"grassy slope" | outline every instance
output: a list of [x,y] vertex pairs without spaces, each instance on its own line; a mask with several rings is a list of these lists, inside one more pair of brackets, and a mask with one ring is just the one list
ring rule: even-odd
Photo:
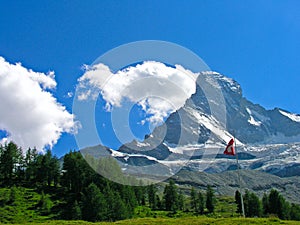
[[17,188],[16,193],[15,202],[9,202],[9,198],[11,190],[8,188],[0,188],[0,222],[9,223],[13,223],[36,222],[42,222],[52,218],[54,216],[53,214],[48,216],[42,216],[39,210],[39,202],[42,196],[36,192],[32,189],[24,188]]
[[[42,196],[31,189],[18,188],[16,196],[16,201],[13,203],[8,203],[10,189],[2,188],[0,191],[0,218],[3,223],[7,224],[12,223],[25,225],[23,224],[52,225],[56,224],[71,225],[77,225],[92,224],[96,225],[131,224],[160,224],[188,225],[199,224],[256,224],[300,224],[300,222],[288,221],[282,221],[276,218],[246,218],[248,219],[239,218],[235,212],[236,206],[232,197],[219,197],[215,215],[212,216],[216,218],[210,218],[207,216],[193,216],[192,213],[187,213],[179,212],[172,216],[175,218],[167,218],[168,213],[164,211],[152,211],[146,207],[140,207],[136,212],[136,217],[146,217],[144,218],[137,218],[129,220],[118,221],[113,223],[104,222],[98,223],[89,223],[85,221],[64,221],[50,220],[56,215],[52,213],[48,216],[42,216],[39,212],[38,204]],[[53,206],[57,205],[59,202],[53,199]]]

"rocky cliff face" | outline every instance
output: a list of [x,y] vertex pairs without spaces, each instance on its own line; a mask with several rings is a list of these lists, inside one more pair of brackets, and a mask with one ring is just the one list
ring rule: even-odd
[[[201,74],[198,79],[199,85],[196,92],[186,103],[184,107],[170,116],[166,123],[168,130],[165,140],[169,143],[174,143],[178,142],[176,136],[180,130],[184,130],[184,144],[192,144],[188,141],[198,139],[197,143],[205,143],[212,132],[220,140],[214,140],[223,142],[223,139],[217,131],[225,130],[233,135],[240,141],[245,144],[260,144],[283,143],[300,142],[300,115],[295,115],[284,110],[277,108],[271,110],[267,110],[261,106],[253,103],[246,99],[242,94],[242,90],[240,86],[237,82],[218,73],[211,72]],[[223,96],[223,101],[216,99],[213,103],[213,99],[207,99],[203,90],[205,88],[211,91],[219,89]],[[218,119],[221,117],[218,112],[212,113],[212,108],[215,112],[222,108],[225,113],[225,118]],[[183,128],[180,129],[180,124]],[[214,129],[216,127],[219,129]]]

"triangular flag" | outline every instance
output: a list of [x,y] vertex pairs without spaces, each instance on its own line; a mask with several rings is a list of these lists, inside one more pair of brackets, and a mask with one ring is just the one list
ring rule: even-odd
[[229,155],[235,155],[234,143],[234,139],[231,139],[227,145],[226,150],[225,148],[224,154]]

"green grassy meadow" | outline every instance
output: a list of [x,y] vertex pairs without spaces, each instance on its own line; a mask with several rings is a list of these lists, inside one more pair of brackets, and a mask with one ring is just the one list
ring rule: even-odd
[[52,225],[56,224],[71,225],[82,225],[86,224],[103,225],[111,225],[118,224],[125,225],[129,224],[136,225],[140,224],[149,225],[158,225],[165,224],[176,225],[211,224],[228,224],[232,225],[237,224],[300,224],[300,222],[279,220],[278,218],[241,218],[235,213],[236,207],[233,197],[218,197],[218,202],[216,206],[216,212],[212,215],[196,216],[191,212],[183,212],[179,211],[175,214],[171,214],[165,211],[152,211],[147,207],[136,207],[135,214],[133,219],[124,220],[113,222],[104,222],[92,223],[85,221],[72,221],[56,220],[55,208],[60,206],[60,202],[56,200],[56,196],[49,194],[49,196],[53,202],[51,214],[44,216],[39,210],[39,203],[41,195],[32,189],[26,188],[18,188],[16,193],[14,202],[9,202],[10,194],[10,189],[6,188],[0,188],[0,217],[2,222],[1,224],[20,224],[24,225],[28,224],[35,225]]

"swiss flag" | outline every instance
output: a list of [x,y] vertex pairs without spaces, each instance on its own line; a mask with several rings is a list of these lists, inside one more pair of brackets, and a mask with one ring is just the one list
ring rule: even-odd
[[231,139],[227,145],[226,150],[225,148],[224,154],[229,155],[235,155],[234,143],[234,139]]

